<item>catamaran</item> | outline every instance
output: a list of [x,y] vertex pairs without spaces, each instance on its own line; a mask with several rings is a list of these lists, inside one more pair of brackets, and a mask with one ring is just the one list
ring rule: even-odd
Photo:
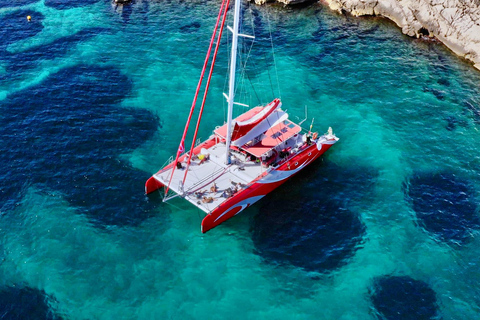
[[[223,0],[218,15],[186,125],[175,158],[171,157],[168,164],[146,181],[145,190],[147,194],[164,187],[164,202],[176,197],[182,197],[201,210],[206,214],[202,221],[201,230],[204,233],[236,215],[253,204],[284,183],[295,174],[313,162],[338,141],[331,128],[323,135],[307,130],[302,129],[300,125],[289,120],[287,112],[283,111],[280,99],[275,99],[267,105],[255,107],[233,119],[233,105],[244,105],[235,101],[236,59],[238,54],[237,50],[239,37],[254,38],[253,36],[239,33],[239,20],[241,0],[235,0],[233,27],[226,27],[232,32],[231,55],[229,70],[229,93],[224,95],[228,103],[227,122],[221,126],[217,127],[206,141],[196,144],[197,135],[216,58],[228,11],[230,0]],[[211,53],[217,35],[217,39],[194,134],[190,150],[185,153],[185,140]]]

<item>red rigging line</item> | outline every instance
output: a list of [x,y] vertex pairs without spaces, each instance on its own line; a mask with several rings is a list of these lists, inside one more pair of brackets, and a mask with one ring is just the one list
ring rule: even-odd
[[[225,20],[226,13],[228,9],[229,0],[223,0],[218,14],[216,23],[214,28],[209,46],[204,63],[199,81],[196,90],[195,94],[187,121],[178,150],[177,151],[171,176],[168,184],[165,190],[165,196],[167,195],[173,176],[179,158],[181,153],[185,151],[184,144],[185,140],[191,120],[195,107],[197,99],[201,86],[208,62],[211,54],[211,50],[213,45],[220,20],[223,11],[224,11],[223,15],[222,24],[221,28],[223,31],[223,27]],[[226,2],[227,4],[225,11],[223,9]],[[218,48],[218,42],[217,44],[216,51]]]
[[[209,87],[218,51],[220,43],[220,40],[222,35],[227,14],[230,0],[227,0],[225,9],[216,44],[214,53],[210,67],[209,75],[208,76],[201,107],[199,113],[197,122],[194,134],[192,141],[191,150],[191,154],[195,146],[195,143],[200,123],[204,108]],[[182,186],[185,183],[186,177],[191,161],[193,155],[192,153],[188,158],[187,164],[182,182]]]

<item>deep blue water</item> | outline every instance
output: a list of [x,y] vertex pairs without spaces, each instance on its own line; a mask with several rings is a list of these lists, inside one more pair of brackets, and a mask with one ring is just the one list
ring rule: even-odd
[[[339,15],[319,4],[298,8],[243,6],[243,33],[255,34],[255,42],[244,40],[240,62],[248,61],[238,82],[237,101],[253,105],[267,102],[279,96],[294,121],[303,119],[308,105],[308,121],[320,133],[332,126],[340,140],[325,156],[254,206],[205,235],[200,233],[201,212],[181,200],[163,204],[158,193],[148,197],[143,194],[144,181],[176,151],[193,95],[219,5],[218,1],[173,1],[135,0],[128,6],[117,6],[105,0],[3,0],[0,4],[0,166],[0,228],[2,235],[0,258],[0,318],[11,319],[286,319],[476,319],[480,318],[479,271],[480,114],[480,73],[436,42],[407,38],[395,25],[380,18],[356,18]],[[226,45],[220,50],[200,131],[203,138],[225,120],[225,78],[229,53]],[[227,44],[228,31],[221,44]]]

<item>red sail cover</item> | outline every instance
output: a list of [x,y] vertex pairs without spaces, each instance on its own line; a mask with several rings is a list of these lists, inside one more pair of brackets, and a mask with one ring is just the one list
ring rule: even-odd
[[263,121],[271,114],[276,110],[280,103],[280,99],[275,99],[270,103],[258,112],[254,114],[248,119],[235,123],[231,138],[232,143],[233,142],[239,139],[244,136]]

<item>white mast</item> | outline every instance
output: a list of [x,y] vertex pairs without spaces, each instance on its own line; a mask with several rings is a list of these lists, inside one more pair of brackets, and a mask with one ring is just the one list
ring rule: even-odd
[[226,148],[226,164],[230,164],[230,149],[232,129],[232,115],[234,100],[236,65],[237,50],[238,36],[239,20],[241,0],[235,0],[234,19],[234,23],[232,33],[232,42],[231,55],[230,68],[229,85],[228,104],[227,125]]

